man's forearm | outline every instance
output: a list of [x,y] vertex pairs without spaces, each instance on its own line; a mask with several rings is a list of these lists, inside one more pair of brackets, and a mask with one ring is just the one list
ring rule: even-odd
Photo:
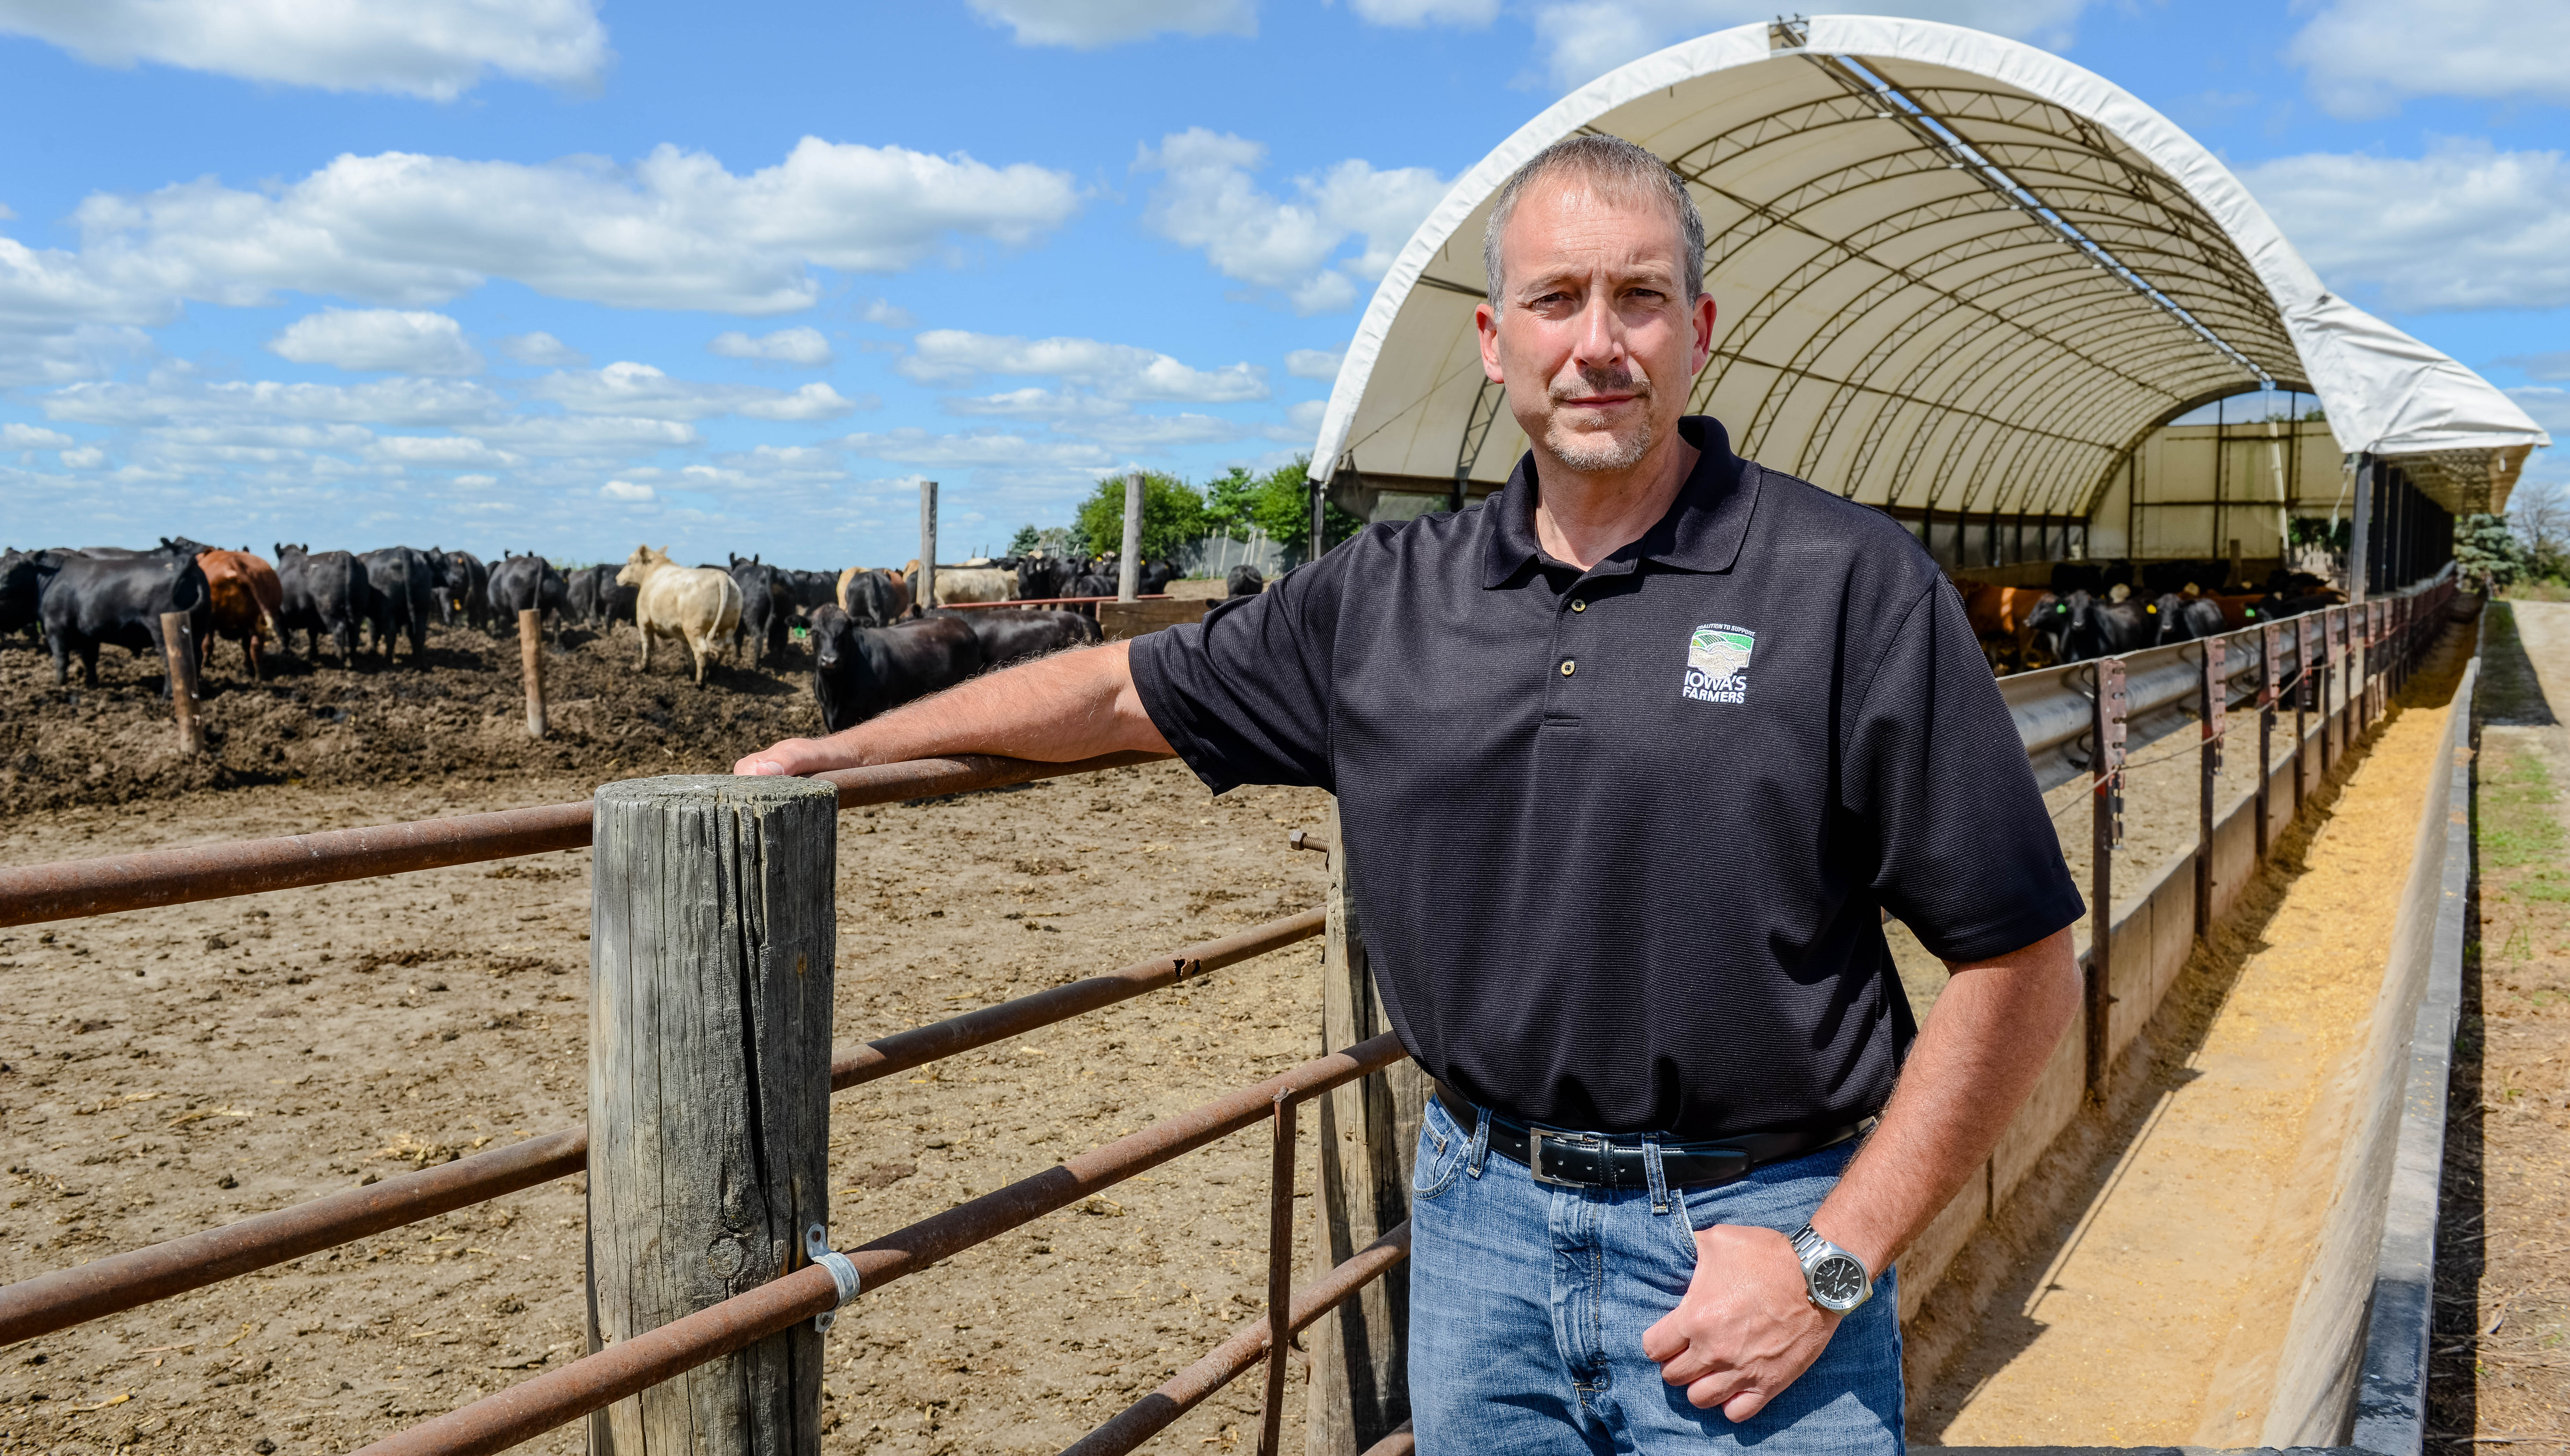
[[1129,672],[1128,643],[1060,653],[977,679],[824,738],[786,740],[740,759],[734,772],[800,774],[946,754],[979,753],[1063,763],[1122,750],[1171,751],[1143,709]]
[[1913,1050],[1880,1125],[1813,1220],[1815,1228],[1880,1272],[1904,1251],[1986,1158],[2030,1090],[2077,1010],[2080,984],[2068,929],[1993,961],[1957,964]]

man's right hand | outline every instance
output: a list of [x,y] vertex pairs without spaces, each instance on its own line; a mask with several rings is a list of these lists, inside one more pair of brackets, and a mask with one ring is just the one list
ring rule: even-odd
[[801,776],[850,765],[839,760],[842,755],[833,753],[825,740],[798,737],[785,739],[739,759],[732,770],[735,775],[782,776]]

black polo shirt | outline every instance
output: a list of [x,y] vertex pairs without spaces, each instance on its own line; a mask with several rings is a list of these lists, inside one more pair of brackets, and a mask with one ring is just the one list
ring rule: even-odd
[[1405,1046],[1433,1074],[1515,1119],[1578,1130],[1706,1137],[1847,1123],[1882,1109],[1916,1028],[1878,914],[1889,908],[1934,953],[1953,961],[2017,950],[2071,923],[2083,911],[2021,747],[1957,598],[1908,532],[1885,515],[1734,455],[1717,420],[1690,416],[1680,428],[1702,455],[1666,518],[1585,573],[1543,555],[1533,529],[1534,460],[1524,457],[1500,493],[1463,512],[1375,526],[1254,596],[1133,644],[1132,670],[1146,712],[1181,756],[1217,793],[1248,781],[1317,785],[1337,794],[1360,922],[1384,1002]]

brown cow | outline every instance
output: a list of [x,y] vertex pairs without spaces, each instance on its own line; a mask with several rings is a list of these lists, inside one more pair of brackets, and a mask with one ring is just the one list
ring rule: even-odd
[[211,589],[212,627],[201,647],[202,666],[211,670],[216,637],[228,637],[239,643],[255,680],[264,678],[261,652],[266,632],[274,628],[276,615],[282,608],[282,592],[278,576],[268,562],[246,552],[209,550],[197,558]]
[[2004,587],[1983,583],[1954,583],[1962,600],[1968,623],[1980,641],[1994,673],[2011,670],[2026,671],[2049,665],[2035,660],[2039,655],[2033,629],[2039,611],[2054,600],[2054,593],[2042,588]]

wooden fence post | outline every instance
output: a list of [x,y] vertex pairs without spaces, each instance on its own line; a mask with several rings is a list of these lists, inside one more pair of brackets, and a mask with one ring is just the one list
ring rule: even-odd
[[936,559],[938,531],[938,481],[922,481],[921,488],[919,580],[914,584],[914,606],[916,614],[924,617],[936,602]]
[[[595,794],[588,1231],[592,1341],[601,1346],[636,1336],[801,1267],[806,1227],[828,1224],[826,1157],[834,970],[836,790],[812,779],[685,775],[612,782]],[[822,1338],[806,1321],[615,1404],[591,1422],[590,1456],[819,1456]]]
[[179,751],[186,756],[201,752],[203,739],[197,712],[197,672],[196,645],[188,613],[163,613],[160,618],[168,677],[178,730]]
[[[1312,1263],[1315,1275],[1345,1260],[1409,1216],[1412,1164],[1430,1087],[1418,1064],[1405,1060],[1388,1070],[1318,1097],[1319,1183]],[[1358,1456],[1408,1420],[1408,1266],[1406,1262],[1312,1326],[1304,1338],[1312,1360],[1306,1417],[1309,1456]],[[1348,1047],[1390,1029],[1373,980],[1352,895],[1352,867],[1334,798],[1328,817],[1329,880],[1324,958],[1324,1044],[1330,1051]]]
[[1143,473],[1136,469],[1126,479],[1118,572],[1117,601],[1131,602],[1137,598],[1141,565],[1140,548],[1145,483]]
[[541,613],[529,608],[518,613],[527,727],[532,736],[541,740],[548,733],[548,722],[544,691]]
[[2090,911],[2091,941],[2084,988],[2085,1010],[2084,1051],[2087,1089],[2094,1097],[2104,1098],[2111,1058],[2109,1025],[2112,991],[2113,863],[2123,836],[2123,770],[2126,762],[2128,688],[2124,661],[2112,657],[2098,659],[2094,666],[2090,766],[2092,774],[2092,881]]

